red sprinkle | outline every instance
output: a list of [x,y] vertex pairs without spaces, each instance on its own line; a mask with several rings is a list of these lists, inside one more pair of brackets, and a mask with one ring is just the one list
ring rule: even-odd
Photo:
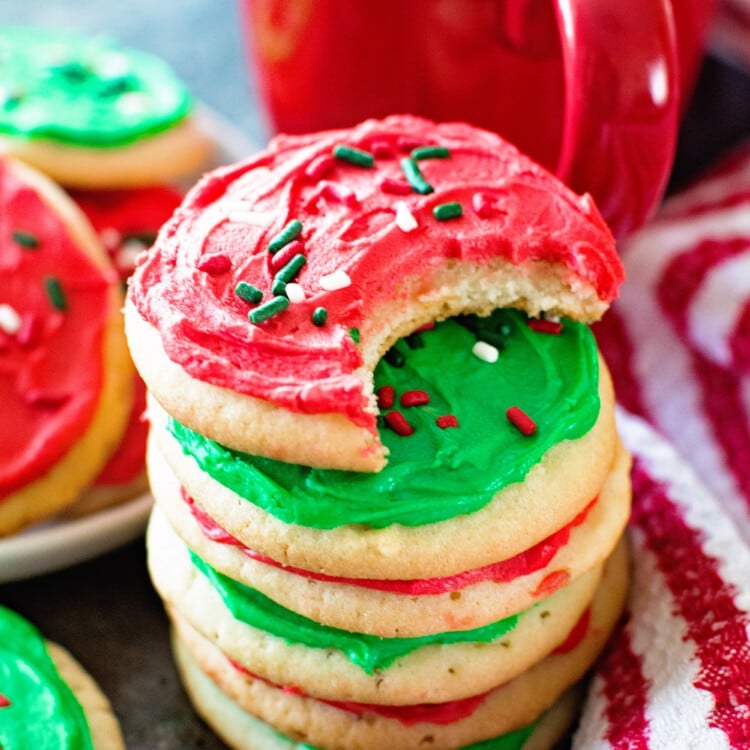
[[388,194],[401,195],[408,195],[412,193],[412,188],[406,181],[393,179],[394,178],[384,178],[380,184],[381,191]]
[[386,159],[393,158],[394,153],[389,143],[385,141],[374,141],[370,146],[370,150],[376,158]]
[[473,194],[471,203],[474,211],[480,218],[489,218],[498,213],[494,197],[485,193],[478,192]]
[[536,423],[524,412],[518,406],[511,406],[506,412],[507,419],[523,434],[527,436],[530,436],[536,432]]
[[428,331],[434,329],[436,325],[435,321],[430,321],[415,329],[415,333]]
[[4,695],[0,693],[0,708],[3,708],[8,707],[11,705],[11,701]]
[[401,405],[405,407],[419,406],[428,404],[430,401],[430,396],[425,390],[410,390],[403,393],[400,400]]
[[321,193],[323,197],[333,201],[341,203],[351,208],[356,208],[359,204],[359,200],[354,192],[340,185],[331,182],[327,182],[323,185]]
[[270,256],[270,268],[275,271],[281,268],[297,254],[304,254],[304,245],[302,241],[298,239],[292,241],[276,253]]
[[557,321],[542,319],[530,319],[526,322],[529,328],[536,332],[557,335],[561,333],[563,324]]
[[455,415],[450,414],[436,417],[436,424],[440,429],[455,428],[459,427],[457,418]]
[[401,436],[411,436],[414,432],[414,428],[399,411],[390,411],[385,416],[385,420],[389,427],[397,434]]
[[23,348],[29,348],[34,346],[38,341],[42,331],[42,327],[40,319],[35,314],[24,314],[22,317],[21,326],[16,336],[16,340],[19,346]]
[[386,385],[377,389],[376,393],[378,405],[380,409],[389,409],[395,404],[395,390],[393,386]]
[[335,164],[335,159],[327,154],[323,154],[315,159],[306,167],[305,172],[306,177],[313,181],[317,181],[326,176],[331,171]]
[[398,138],[397,142],[397,146],[401,151],[406,152],[411,152],[415,148],[422,146],[429,145],[422,140],[419,140],[415,138],[402,136]]
[[205,255],[201,257],[198,263],[197,269],[210,275],[218,275],[227,272],[231,267],[231,259],[225,254],[219,253]]

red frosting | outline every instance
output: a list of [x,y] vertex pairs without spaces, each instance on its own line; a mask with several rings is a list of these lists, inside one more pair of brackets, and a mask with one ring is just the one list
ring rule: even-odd
[[[6,161],[0,160],[0,304],[7,305],[21,318],[19,331],[0,331],[0,499],[42,475],[58,462],[86,430],[96,409],[103,380],[102,337],[111,309],[112,284],[117,283],[113,273],[100,269],[81,251],[62,220]],[[56,309],[46,286],[55,279],[64,296],[64,309]]]
[[[166,222],[183,199],[182,193],[169,186],[151,186],[146,188],[109,190],[79,190],[70,192],[72,196],[90,220],[124,282],[133,271],[136,252],[149,246],[162,224]],[[144,470],[148,425],[142,417],[145,410],[145,385],[139,376],[135,375],[135,396],[126,431],[120,445],[93,484],[97,486],[125,484],[137,478]]]
[[[361,354],[349,331],[361,328],[380,304],[398,298],[403,279],[457,261],[482,265],[501,257],[517,265],[537,260],[560,264],[573,288],[592,287],[603,301],[612,300],[623,276],[611,235],[589,199],[581,199],[494,134],[462,124],[435,125],[419,118],[403,116],[366,122],[355,128],[302,137],[277,137],[265,151],[246,162],[208,174],[195,188],[161,233],[153,251],[139,263],[131,283],[131,299],[141,316],[159,331],[168,356],[196,378],[305,413],[339,413],[375,432],[374,415],[366,412],[361,379],[354,373],[362,364]],[[238,282],[245,281],[264,291],[263,303],[272,298],[271,287],[276,270],[267,245],[293,220],[302,221],[301,250],[307,261],[296,278],[307,298],[257,326],[247,321],[248,311],[255,307],[233,293]],[[399,162],[415,144],[447,146],[450,157],[421,159],[418,167],[435,191],[425,196],[409,189]],[[340,143],[376,154],[372,168],[357,166],[330,156]],[[345,271],[353,283],[342,290],[324,291],[318,280],[336,271]],[[407,233],[396,224],[394,203],[404,201],[419,226]],[[462,204],[461,217],[437,221],[432,209],[449,201]],[[327,322],[318,328],[310,319],[317,306],[328,310]]]
[[[461,699],[437,704],[391,705],[336,701],[314,698],[316,701],[359,716],[365,713],[373,713],[386,718],[395,719],[405,726],[410,726],[423,722],[439,725],[447,725],[471,716],[479,707],[491,691]],[[227,657],[233,668],[245,675],[269,685],[286,693],[312,699],[297,686],[287,686],[281,687],[251,672],[235,661]]]
[[[541,569],[550,563],[559,550],[569,541],[570,533],[573,528],[583,523],[596,502],[596,498],[571,522],[533,547],[506,560],[451,576],[438,578],[406,580],[357,579],[326,575],[284,565],[249,548],[222,528],[183,490],[182,497],[206,537],[216,542],[236,546],[250,558],[283,570],[289,573],[320,581],[345,584],[405,595],[436,595],[459,590],[482,581],[508,582]],[[565,581],[561,580],[560,571],[556,571],[544,579],[537,594],[547,596],[569,580],[569,573]],[[556,585],[550,585],[550,578],[555,578]]]

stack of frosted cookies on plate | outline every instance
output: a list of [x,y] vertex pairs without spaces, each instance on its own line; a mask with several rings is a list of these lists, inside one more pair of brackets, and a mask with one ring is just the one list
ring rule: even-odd
[[216,171],[199,182],[135,268],[126,308],[126,328],[133,357],[150,390],[148,472],[156,502],[148,537],[150,571],[173,622],[176,660],[195,707],[233,748],[394,748],[550,748],[575,719],[576,684],[599,654],[622,609],[627,577],[622,535],[630,504],[629,459],[615,432],[612,385],[587,324],[603,314],[623,277],[611,236],[588,196],[578,197],[495,135],[461,124],[443,124],[402,116],[306,137],[280,137],[248,162]]
[[141,419],[145,406],[145,389],[133,370],[124,341],[120,311],[123,300],[121,283],[132,270],[135,250],[143,250],[179,203],[183,193],[171,184],[194,175],[206,165],[214,146],[195,121],[192,97],[164,62],[104,39],[49,29],[0,27],[0,212],[5,220],[0,245],[0,376],[5,387],[0,414],[4,465],[0,471],[0,537],[63,509],[77,515],[135,497],[146,490],[144,466],[146,429]]

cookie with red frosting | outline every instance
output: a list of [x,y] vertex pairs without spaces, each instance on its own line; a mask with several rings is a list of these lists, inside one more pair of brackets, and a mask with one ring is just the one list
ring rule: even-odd
[[[183,194],[173,186],[158,185],[141,188],[101,190],[76,190],[68,192],[85,213],[124,284],[132,273],[136,257],[153,243],[160,226],[167,221],[182,200]],[[142,380],[134,369],[134,396],[126,430],[118,447],[103,469],[74,505],[66,511],[66,515],[84,515],[130,499],[146,491],[145,450],[148,425],[144,416],[146,405],[146,389]]]
[[132,403],[132,370],[126,346],[120,310],[122,299],[119,280],[88,221],[67,195],[45,177],[30,168],[5,158],[0,161],[0,202],[3,216],[0,225],[0,377],[2,393],[0,421],[0,535],[8,534],[67,507],[98,474],[121,439]]
[[198,123],[193,102],[185,86],[164,62],[143,52],[119,46],[109,38],[84,36],[57,29],[5,27],[0,28],[0,46],[3,50],[3,64],[0,70],[0,152],[22,159],[66,186],[100,188],[144,186],[192,176],[206,167],[214,146]]
[[352,129],[300,137],[279,137],[250,161],[209,174],[193,190],[135,271],[126,312],[129,340],[135,361],[154,397],[181,423],[231,448],[287,462],[358,471],[378,471],[386,462],[386,451],[378,435],[372,370],[396,340],[431,322],[469,312],[485,315],[499,307],[517,307],[533,317],[562,315],[587,322],[599,317],[615,295],[623,273],[612,238],[590,198],[577,196],[499,137],[464,124],[435,124],[412,116],[366,122]]

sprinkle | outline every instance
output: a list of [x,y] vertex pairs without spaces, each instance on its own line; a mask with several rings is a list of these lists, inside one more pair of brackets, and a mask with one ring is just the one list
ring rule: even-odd
[[257,325],[286,310],[290,303],[286,297],[282,296],[277,296],[258,307],[248,313],[248,318],[250,322]]
[[430,396],[425,390],[410,390],[405,392],[401,395],[400,402],[403,407],[423,406],[430,403]]
[[472,194],[472,207],[475,213],[481,218],[489,218],[495,215],[499,212],[496,206],[495,198],[491,195],[480,192]]
[[374,157],[370,152],[348,146],[340,143],[333,148],[333,155],[335,158],[363,168],[372,168],[374,165]]
[[419,333],[415,332],[405,337],[405,340],[410,349],[414,350],[424,348],[424,342],[422,337]]
[[305,169],[305,176],[314,181],[318,181],[327,175],[332,169],[335,164],[335,160],[330,156],[326,154],[323,154],[314,159]]
[[67,310],[67,299],[58,278],[51,276],[45,278],[44,284],[47,295],[53,307],[58,310],[63,311]]
[[407,181],[413,190],[421,194],[428,194],[434,191],[433,187],[426,181],[417,164],[412,158],[405,158],[401,160],[400,164]]
[[384,385],[377,389],[376,394],[378,407],[383,410],[392,408],[395,402],[395,390],[393,386],[389,385]]
[[276,253],[288,244],[299,237],[302,231],[303,227],[302,223],[298,219],[294,219],[289,222],[279,234],[271,240],[268,246],[268,250],[272,254]]
[[380,184],[381,191],[387,194],[402,195],[407,195],[412,193],[412,188],[410,184],[402,180],[398,180],[390,178],[384,178]]
[[8,707],[11,705],[11,701],[4,695],[0,693],[0,708],[3,708]]
[[274,283],[278,281],[287,284],[293,281],[307,262],[306,257],[302,254],[297,254],[290,259],[276,274],[274,279]]
[[353,341],[357,344],[361,343],[360,342],[360,332],[359,328],[354,327],[350,328],[348,332]]
[[375,141],[371,144],[370,149],[376,158],[385,159],[393,158],[394,153],[390,145],[387,141]]
[[433,214],[436,219],[440,221],[448,220],[461,217],[463,212],[461,204],[457,202],[448,202],[435,206],[433,210]]
[[360,202],[355,193],[351,190],[341,185],[330,182],[325,182],[322,188],[321,194],[326,198],[333,201],[341,203],[349,207],[354,208],[358,206]]
[[472,352],[475,356],[484,361],[490,363],[495,363],[499,357],[499,350],[494,346],[484,341],[480,340],[475,342],[472,348]]
[[384,358],[389,365],[396,368],[400,368],[404,366],[406,359],[405,355],[394,346],[385,353]]
[[312,323],[317,327],[321,327],[327,322],[328,313],[325,307],[316,307],[311,316]]
[[412,159],[417,160],[428,159],[433,158],[446,159],[450,157],[450,152],[448,148],[441,146],[422,146],[412,150],[410,155]]
[[450,414],[448,415],[441,415],[436,418],[436,422],[437,426],[441,429],[454,428],[458,428],[458,421],[455,415]]
[[410,152],[416,148],[424,146],[424,142],[419,140],[414,137],[402,136],[397,139],[397,146],[401,151],[406,152]]
[[402,231],[408,233],[418,228],[418,224],[416,219],[411,212],[409,208],[404,201],[398,201],[394,204],[395,212],[396,210],[395,222]]
[[420,333],[432,330],[434,330],[436,325],[435,321],[429,321],[415,329],[414,333]]
[[320,277],[319,282],[320,286],[326,291],[335,291],[346,288],[351,285],[351,279],[345,271],[341,270],[337,270],[332,273]]
[[226,254],[220,253],[203,255],[200,259],[197,266],[199,270],[210,275],[218,275],[227,272],[231,267],[231,260]]
[[22,323],[16,337],[16,341],[20,347],[25,349],[34,346],[40,338],[42,328],[40,319],[36,315],[30,314],[25,314],[22,319]]
[[236,295],[246,302],[253,304],[259,303],[263,297],[263,292],[257,287],[245,281],[239,281],[235,288],[234,292]]
[[27,250],[37,250],[39,246],[39,239],[34,235],[28,232],[20,231],[12,231],[12,239],[23,248]]
[[559,335],[562,331],[562,324],[558,321],[547,319],[529,319],[527,322],[528,327],[535,332],[555,335]]
[[304,245],[302,241],[298,240],[294,240],[276,253],[270,256],[270,266],[273,271],[277,271],[282,268],[296,255],[304,252]]
[[397,434],[404,437],[412,435],[414,432],[414,428],[399,411],[390,411],[385,416],[385,420],[388,426]]
[[303,287],[297,283],[289,282],[291,283],[286,284],[286,293],[287,297],[291,303],[299,304],[305,300],[306,296]]
[[22,319],[16,310],[10,304],[0,304],[0,329],[9,335],[16,335],[21,328]]
[[519,430],[523,435],[530,436],[536,432],[536,424],[526,413],[516,406],[511,406],[506,412],[506,417],[510,423]]

